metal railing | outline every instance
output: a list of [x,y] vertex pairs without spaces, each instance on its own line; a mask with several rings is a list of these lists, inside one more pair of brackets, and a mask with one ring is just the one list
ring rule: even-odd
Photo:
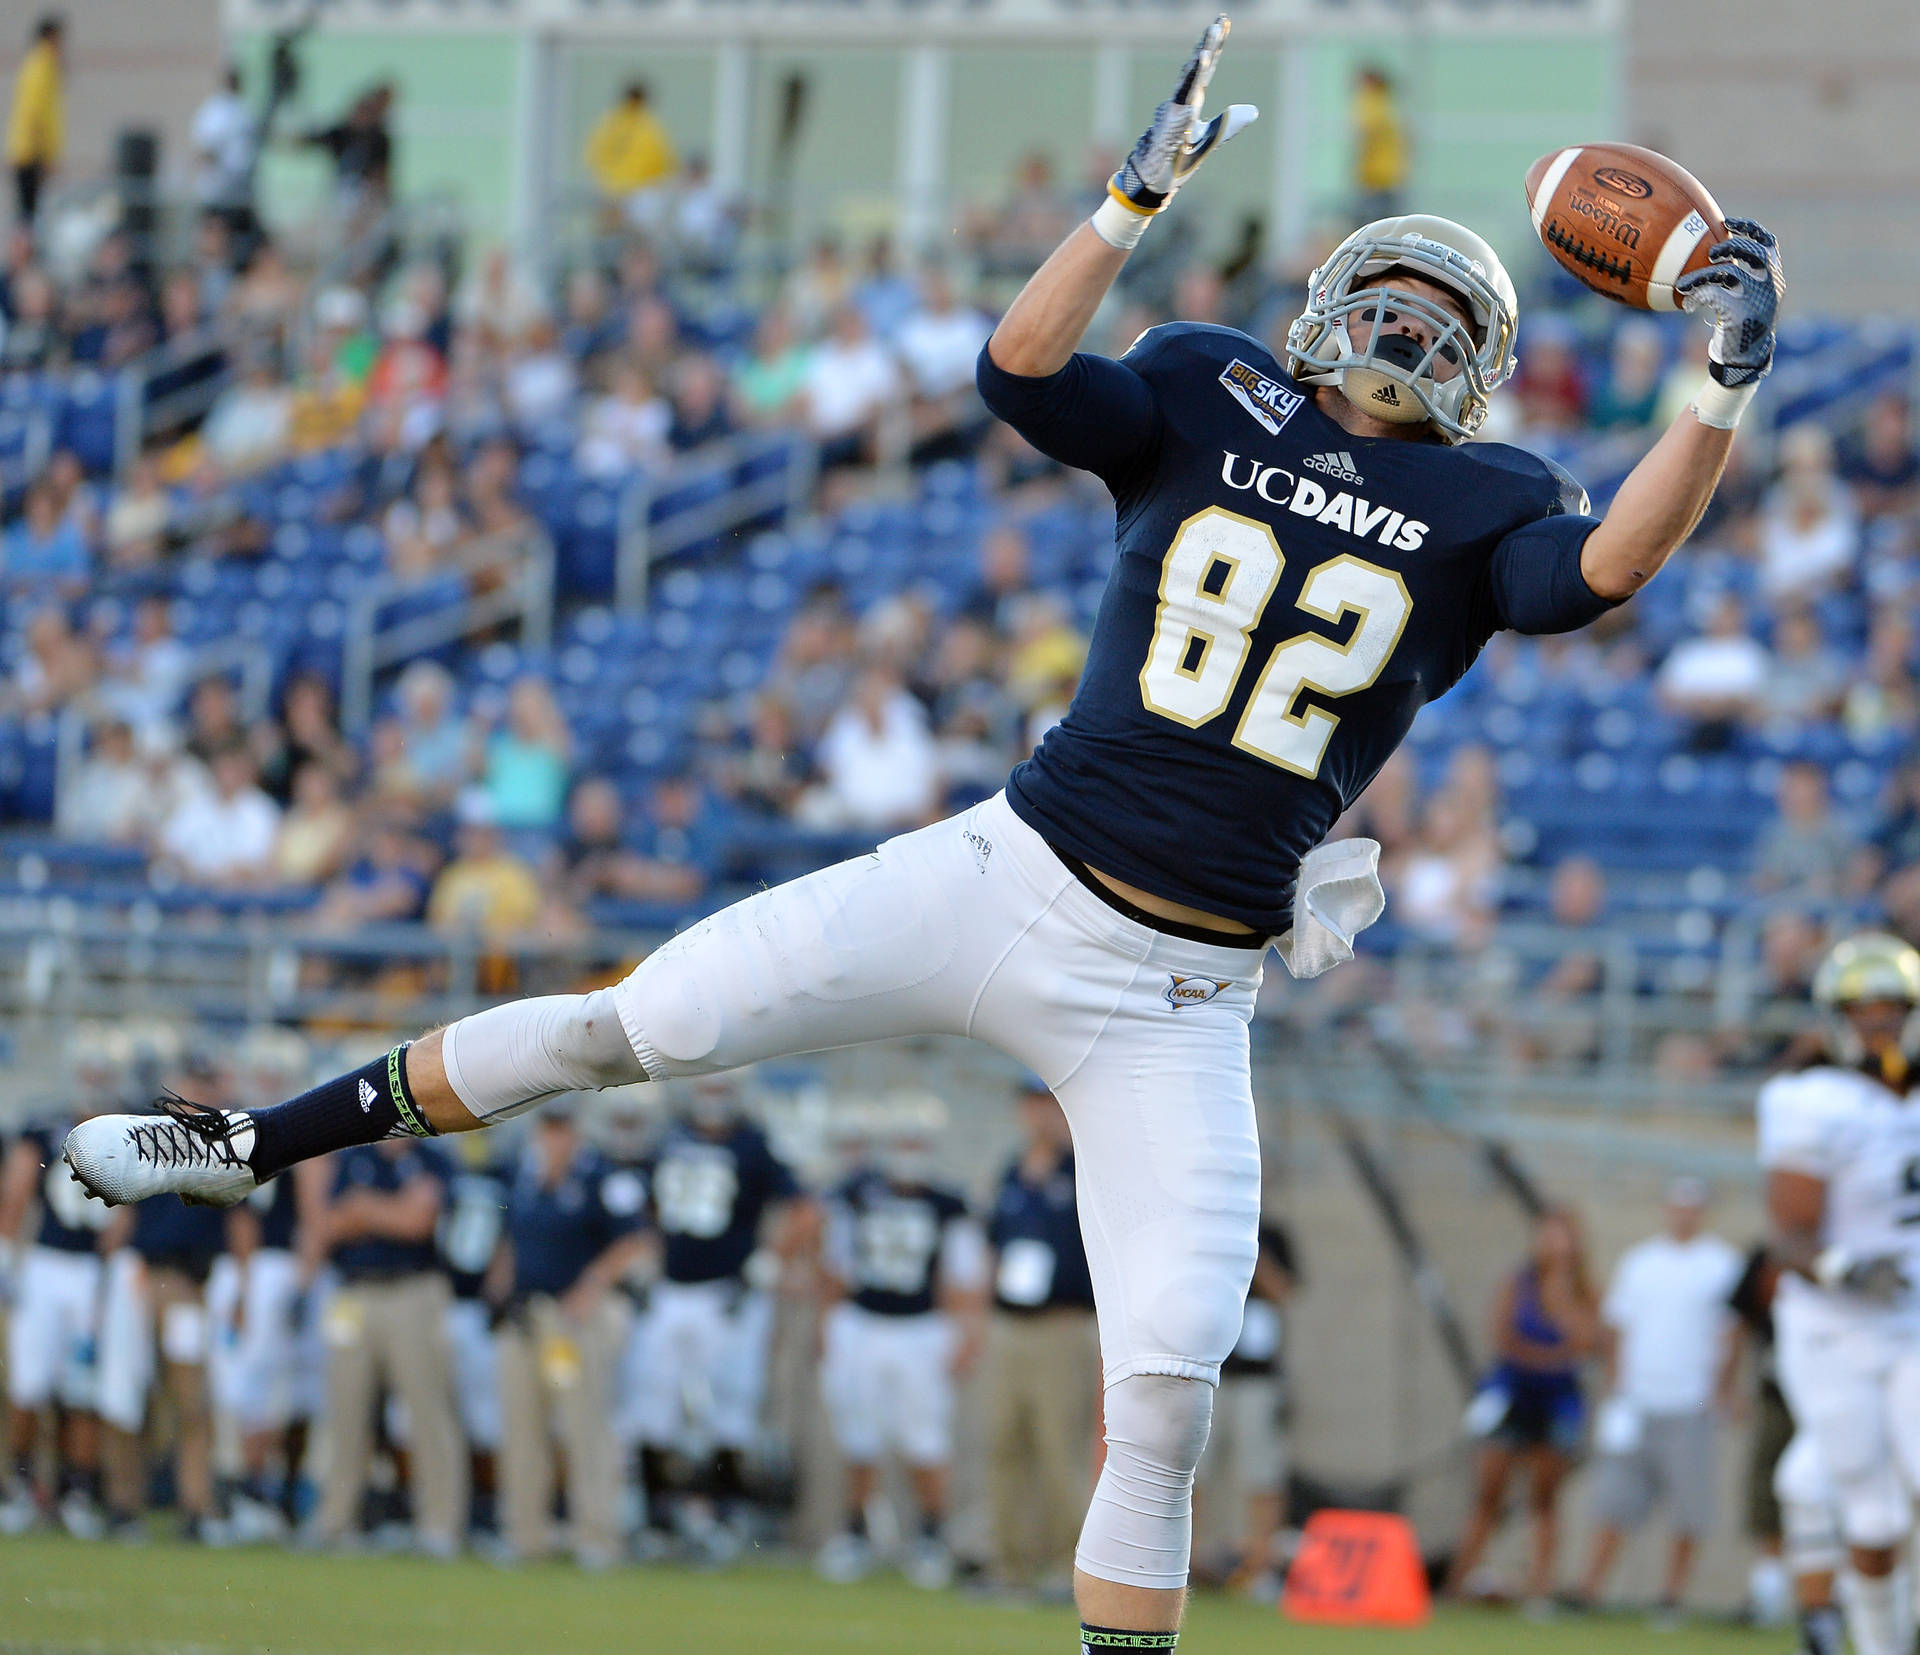
[[405,599],[410,589],[389,575],[371,580],[355,592],[349,607],[343,643],[341,713],[343,729],[352,736],[362,733],[370,722],[379,674],[444,646],[517,621],[522,649],[543,652],[551,641],[556,556],[551,540],[540,526],[531,520],[517,529],[476,542],[456,567],[471,582],[467,597],[428,613],[384,621],[383,612]]
[[[794,431],[726,438],[691,452],[667,473],[642,473],[625,486],[619,502],[615,583],[616,607],[631,614],[645,608],[654,564],[775,514],[790,524],[806,512],[817,474],[818,452],[812,443]],[[780,457],[781,463],[741,483],[734,477],[743,467]]]
[[151,436],[178,433],[203,418],[230,380],[225,346],[211,329],[203,329],[162,344],[131,361],[114,377],[115,413],[114,462],[116,471],[124,475]]

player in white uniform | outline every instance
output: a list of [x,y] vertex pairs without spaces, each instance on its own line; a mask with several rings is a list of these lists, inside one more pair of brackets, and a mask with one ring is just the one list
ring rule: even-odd
[[1829,1060],[1767,1083],[1759,1099],[1759,1139],[1775,1248],[1785,1268],[1775,1309],[1780,1377],[1799,1429],[1814,1440],[1832,1487],[1848,1562],[1843,1598],[1856,1655],[1910,1655],[1914,1640],[1912,1596],[1901,1567],[1920,1484],[1920,1098],[1915,1092],[1920,1054],[1920,953],[1892,936],[1865,934],[1839,943],[1816,974],[1813,997],[1831,1013]]

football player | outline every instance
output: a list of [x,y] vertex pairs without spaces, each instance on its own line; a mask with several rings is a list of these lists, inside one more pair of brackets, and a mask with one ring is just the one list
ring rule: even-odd
[[1798,1427],[1815,1444],[1833,1490],[1850,1578],[1842,1597],[1856,1655],[1907,1655],[1914,1643],[1912,1596],[1901,1565],[1920,1485],[1920,1113],[1913,1096],[1920,1072],[1920,953],[1893,936],[1868,933],[1843,940],[1823,961],[1813,983],[1814,998],[1829,1014],[1828,1052],[1812,1066],[1770,1081],[1759,1096],[1759,1144],[1775,1250],[1784,1270],[1775,1305],[1779,1376]]
[[824,1577],[845,1583],[865,1574],[873,1562],[867,1520],[883,1456],[894,1452],[905,1465],[919,1511],[902,1569],[911,1583],[931,1590],[949,1584],[953,1568],[944,1537],[955,1377],[971,1369],[980,1349],[987,1253],[984,1236],[960,1192],[938,1181],[931,1144],[905,1132],[850,1172],[826,1202],[825,1262],[832,1305],[826,1315],[821,1387],[835,1436],[848,1467],[847,1527],[822,1549],[817,1566]]
[[1212,326],[1152,329],[1118,362],[1075,349],[1135,244],[1199,164],[1254,115],[1243,106],[1203,121],[1200,108],[1228,29],[1216,20],[1095,211],[1038,270],[995,329],[976,370],[987,405],[1051,457],[1096,472],[1119,504],[1116,558],[1074,705],[996,798],[863,857],[756,895],[679,934],[614,989],[499,1006],[452,1024],[270,1112],[209,1114],[182,1107],[170,1136],[136,1130],[132,1117],[86,1124],[67,1145],[77,1176],[109,1201],[169,1188],[227,1201],[289,1163],[377,1133],[473,1130],[559,1091],[726,1070],[780,1054],[939,1031],[978,1036],[1041,1074],[1072,1121],[1103,1344],[1109,1449],[1078,1551],[1085,1648],[1172,1648],[1187,1582],[1192,1478],[1256,1257],[1260,1174],[1246,1032],[1269,940],[1297,975],[1341,960],[1381,905],[1373,845],[1319,842],[1403,738],[1418,708],[1459,678],[1494,631],[1555,632],[1583,627],[1638,590],[1686,537],[1712,495],[1742,410],[1770,365],[1782,278],[1771,236],[1745,220],[1681,286],[1685,305],[1714,325],[1710,376],[1596,520],[1565,476],[1531,454],[1464,444],[1514,365],[1515,291],[1490,246],[1464,227],[1421,215],[1363,226],[1315,273],[1282,362],[1250,337]]

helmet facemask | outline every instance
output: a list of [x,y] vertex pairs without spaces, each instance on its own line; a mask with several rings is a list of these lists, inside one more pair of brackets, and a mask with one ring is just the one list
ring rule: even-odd
[[[1302,383],[1336,385],[1363,411],[1388,423],[1430,423],[1443,440],[1456,443],[1473,435],[1485,420],[1492,391],[1512,373],[1516,310],[1511,284],[1488,247],[1464,228],[1433,219],[1382,220],[1353,233],[1311,278],[1306,309],[1289,330],[1288,369]],[[1474,321],[1471,327],[1440,303],[1393,281],[1396,275],[1417,277],[1459,295]],[[1432,338],[1426,347],[1384,322],[1374,326],[1371,314],[1378,308],[1418,318]],[[1372,333],[1366,347],[1355,346],[1357,336]],[[1429,230],[1449,233],[1449,241],[1438,240]],[[1439,371],[1443,362],[1453,369],[1444,380]],[[1475,257],[1451,243],[1467,242]]]

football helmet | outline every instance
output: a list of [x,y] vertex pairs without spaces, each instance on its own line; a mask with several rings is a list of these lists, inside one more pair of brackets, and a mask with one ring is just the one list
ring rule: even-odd
[[[1288,371],[1300,383],[1337,386],[1364,410],[1390,423],[1430,422],[1445,441],[1456,443],[1472,436],[1485,421],[1492,392],[1513,373],[1518,300],[1512,283],[1489,243],[1460,224],[1437,216],[1413,214],[1374,221],[1351,233],[1310,278],[1305,311],[1290,326],[1287,342]],[[1358,347],[1349,320],[1382,304],[1413,314],[1434,337],[1424,350],[1409,336],[1374,326],[1367,346]],[[1470,331],[1447,309],[1391,282],[1396,271],[1418,277],[1460,294],[1473,318]],[[1457,366],[1444,380],[1435,372],[1442,360]]]
[[1920,952],[1895,935],[1867,931],[1844,939],[1832,948],[1814,974],[1811,997],[1830,1012],[1830,1036],[1844,1061],[1858,1066],[1868,1055],[1858,1030],[1844,1014],[1849,1006],[1881,1002],[1904,1004],[1910,1009],[1898,1044],[1907,1061],[1920,1060]]

